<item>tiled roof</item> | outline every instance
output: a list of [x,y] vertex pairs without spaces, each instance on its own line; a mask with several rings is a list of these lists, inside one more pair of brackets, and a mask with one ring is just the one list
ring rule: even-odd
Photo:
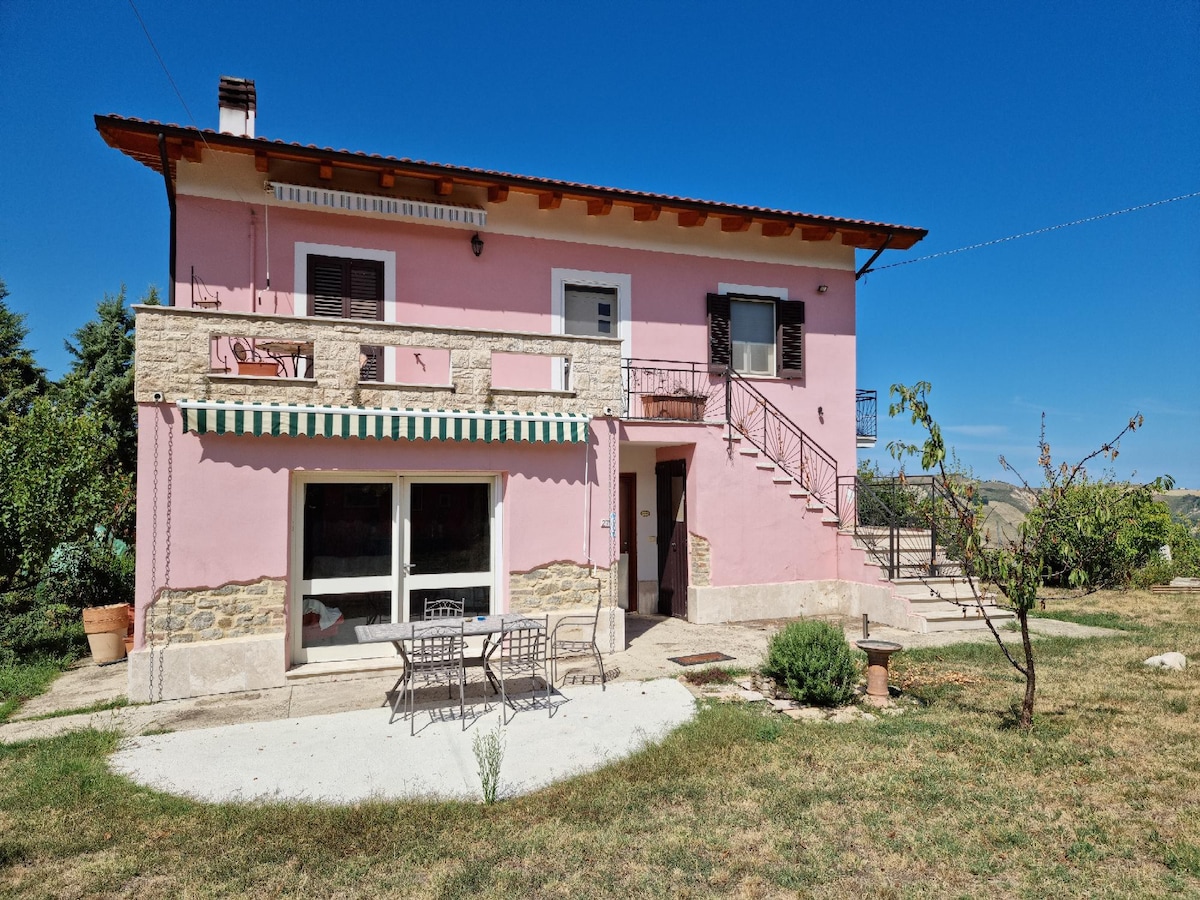
[[361,169],[389,170],[395,174],[440,177],[469,184],[505,187],[525,191],[559,193],[583,199],[602,198],[626,204],[656,206],[671,210],[690,210],[718,216],[741,216],[812,227],[824,227],[845,233],[856,233],[866,238],[854,241],[858,246],[877,250],[890,236],[889,248],[908,249],[927,234],[926,229],[864,220],[833,217],[780,209],[736,204],[632,190],[412,159],[259,137],[252,138],[133,117],[95,116],[96,127],[108,144],[161,173],[163,160],[157,140],[160,133],[172,144],[171,162],[180,157],[180,142],[226,151],[265,154],[269,157],[329,161],[335,165]]

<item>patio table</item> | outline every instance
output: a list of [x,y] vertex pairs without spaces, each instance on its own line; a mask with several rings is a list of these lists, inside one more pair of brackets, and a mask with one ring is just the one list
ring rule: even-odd
[[544,631],[544,622],[529,618],[519,613],[507,613],[495,615],[468,617],[445,617],[434,620],[399,623],[386,623],[356,626],[354,630],[358,643],[392,643],[401,657],[404,665],[404,672],[396,688],[407,682],[410,664],[405,645],[409,642],[419,639],[423,630],[434,627],[457,626],[462,623],[464,637],[481,636],[485,638],[483,653],[477,661],[472,657],[472,665],[481,665],[484,673],[496,693],[500,692],[499,683],[489,664],[490,658],[501,643],[496,637],[505,631],[524,627]]

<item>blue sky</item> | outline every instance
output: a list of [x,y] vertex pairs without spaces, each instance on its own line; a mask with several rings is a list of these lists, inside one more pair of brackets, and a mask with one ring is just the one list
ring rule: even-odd
[[[1200,190],[1200,2],[1133,3],[606,3],[593,8],[561,3],[189,3],[135,0],[192,116],[166,78],[127,0],[54,3],[0,0],[0,270],[42,365],[58,376],[69,363],[61,342],[92,315],[97,301],[126,283],[131,301],[167,279],[167,206],[160,177],[103,145],[91,117],[105,112],[215,128],[217,78],[224,73],[257,80],[260,136],[636,189],[926,227],[931,234],[912,251],[885,253],[879,266]],[[933,410],[960,458],[982,477],[999,477],[1001,452],[1033,479],[1041,412],[1056,456],[1078,457],[1115,433],[1133,412],[1143,413],[1146,427],[1126,441],[1112,468],[1119,477],[1172,474],[1181,487],[1200,487],[1200,197],[996,246],[874,272],[859,283],[859,384],[884,394],[893,382],[931,381]],[[877,459],[888,441],[913,432],[883,415]]]

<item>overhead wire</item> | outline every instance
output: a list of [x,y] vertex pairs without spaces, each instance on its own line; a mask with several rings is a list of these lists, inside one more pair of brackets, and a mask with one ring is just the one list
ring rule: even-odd
[[1200,190],[1189,193],[1083,218],[1004,237],[981,242],[951,250],[942,251],[923,256],[891,263],[866,270],[865,274],[956,254],[1067,228],[1183,200],[1200,197]]

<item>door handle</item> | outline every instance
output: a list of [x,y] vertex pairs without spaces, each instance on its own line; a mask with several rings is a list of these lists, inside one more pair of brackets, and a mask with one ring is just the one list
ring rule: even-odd
[[409,563],[402,564],[403,572],[406,575],[411,575],[415,568],[415,564]]

